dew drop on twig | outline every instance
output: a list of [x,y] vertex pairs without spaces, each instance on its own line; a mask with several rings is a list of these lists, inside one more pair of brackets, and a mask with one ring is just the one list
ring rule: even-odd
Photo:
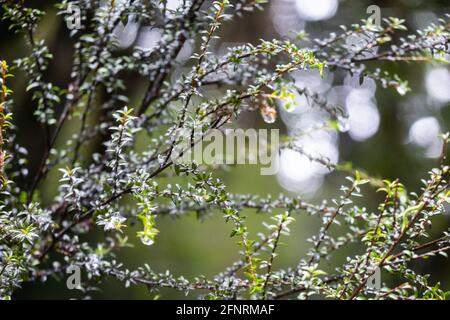
[[340,116],[342,117],[338,117],[337,127],[340,132],[348,132],[350,129],[350,124],[349,119],[348,117]]
[[406,95],[409,90],[407,85],[405,83],[401,83],[395,87],[397,88],[396,89],[398,93],[402,96]]
[[166,162],[166,158],[165,156],[160,154],[161,155],[158,155],[157,159],[159,164],[162,165]]
[[269,106],[266,102],[262,103],[260,107],[261,113],[263,119],[266,123],[270,124],[275,122],[277,117],[277,110],[273,107]]

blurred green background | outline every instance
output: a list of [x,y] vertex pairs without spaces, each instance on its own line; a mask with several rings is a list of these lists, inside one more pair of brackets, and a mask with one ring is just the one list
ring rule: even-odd
[[[373,128],[371,132],[350,131],[333,138],[332,142],[336,149],[333,154],[342,162],[350,161],[355,168],[363,168],[371,175],[389,179],[400,178],[410,191],[419,191],[420,181],[437,162],[435,155],[436,141],[434,133],[449,131],[450,117],[450,67],[420,64],[384,63],[382,67],[398,74],[409,81],[413,91],[402,97],[390,89],[383,89],[378,83],[366,115],[367,124],[356,122],[356,126]],[[388,0],[384,1],[286,0],[272,0],[264,12],[249,13],[223,26],[220,33],[222,41],[214,44],[217,54],[231,44],[246,42],[257,43],[260,38],[267,39],[292,37],[294,31],[306,30],[313,38],[326,36],[330,32],[339,32],[339,25],[354,23],[369,16],[366,12],[368,5],[379,5],[383,17],[394,16],[406,19],[408,28],[412,30],[425,27],[450,11],[449,0]],[[156,271],[170,270],[176,275],[183,275],[190,279],[201,274],[212,277],[239,259],[235,240],[228,238],[232,227],[224,222],[219,212],[213,212],[205,221],[199,221],[194,214],[175,219],[166,217],[158,219],[159,237],[152,247],[143,246],[135,238],[136,227],[129,227],[127,232],[136,249],[123,249],[118,257],[130,270],[146,262]],[[284,176],[260,176],[258,166],[243,165],[216,172],[232,192],[276,196],[281,193],[300,195],[312,202],[337,197],[345,175],[338,173],[327,174],[319,173],[307,179],[298,171],[309,169],[300,167],[291,175],[288,167]],[[72,42],[67,35],[67,30],[61,18],[55,15],[54,1],[39,0],[35,5],[46,9],[48,13],[39,27],[38,36],[44,38],[55,58],[47,75],[48,79],[64,88],[68,83],[72,57]],[[14,92],[14,118],[18,128],[18,141],[30,151],[30,172],[36,171],[43,149],[42,131],[34,121],[30,96],[25,94],[26,78],[22,71],[13,70],[15,77],[10,84]],[[296,222],[291,226],[291,238],[283,238],[284,245],[275,264],[276,269],[296,265],[307,249],[306,239],[319,229],[319,218],[295,215]],[[81,298],[79,292],[66,290],[65,281],[50,280],[44,284],[24,284],[23,289],[17,291],[15,298]],[[125,289],[122,284],[112,280],[105,280],[100,286],[100,291],[90,294],[95,298],[151,299],[155,297],[142,286]],[[8,32],[6,22],[0,22],[0,58],[5,59],[11,64],[13,60],[30,52],[21,37]],[[433,274],[432,279],[441,282],[444,288],[450,289],[450,262],[441,256],[416,264],[417,270]],[[340,93],[352,90],[351,80],[344,74],[326,75],[324,82],[327,86],[324,94],[341,103]],[[291,130],[282,114],[274,125],[265,124],[258,113],[243,115],[239,123],[246,127],[280,128],[285,132]],[[267,221],[270,216],[249,210],[247,214],[252,238],[256,240],[258,232],[265,231],[261,221]],[[54,172],[41,187],[44,203],[54,195],[59,174]],[[337,262],[344,260],[346,255],[358,252],[356,246],[349,246],[322,268],[332,271]],[[362,203],[369,209],[376,209],[380,197],[367,187],[364,191],[368,195]],[[449,229],[450,214],[436,219],[436,231]],[[138,101],[145,84],[136,82],[129,94],[133,101]],[[183,298],[183,293],[163,289],[161,298]],[[91,242],[105,237],[99,232],[86,238]],[[134,37],[134,42],[139,41],[139,34],[122,33],[122,38]],[[69,126],[62,132],[67,136],[73,128]],[[178,1],[172,0],[169,5],[176,6]],[[381,281],[390,281],[386,274]],[[319,90],[324,87],[324,83],[318,83]],[[294,158],[286,163],[296,163]]]

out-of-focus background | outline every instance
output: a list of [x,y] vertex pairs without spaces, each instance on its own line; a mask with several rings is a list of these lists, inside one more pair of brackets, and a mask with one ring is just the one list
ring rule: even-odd
[[[351,162],[355,168],[363,168],[371,175],[389,179],[400,178],[410,191],[417,191],[428,170],[436,165],[441,148],[438,135],[450,129],[450,67],[445,65],[412,63],[385,63],[382,67],[397,73],[409,81],[412,91],[403,96],[391,89],[385,89],[368,78],[360,85],[358,79],[343,73],[327,73],[323,79],[315,72],[295,73],[297,84],[306,84],[331,102],[344,105],[350,115],[347,132],[320,131],[300,138],[298,142],[313,153],[320,153],[335,162]],[[231,45],[247,42],[256,43],[261,39],[292,38],[301,30],[308,32],[312,38],[327,36],[331,32],[339,32],[339,25],[349,25],[369,16],[366,11],[369,5],[378,5],[384,18],[394,16],[405,19],[409,30],[424,28],[450,10],[450,2],[446,0],[388,0],[384,1],[348,0],[271,0],[263,12],[249,13],[222,27],[220,34],[223,39],[215,44],[214,51],[220,55]],[[156,243],[149,247],[141,245],[135,238],[135,228],[130,228],[127,232],[137,248],[122,250],[118,258],[131,269],[146,263],[158,271],[170,270],[174,273],[190,278],[201,274],[212,277],[239,258],[235,241],[229,238],[231,227],[223,221],[220,213],[214,212],[204,221],[199,221],[194,214],[178,219],[158,218],[159,233]],[[339,186],[345,182],[343,174],[332,173],[292,151],[283,151],[280,160],[280,172],[275,176],[261,176],[257,166],[241,165],[216,173],[225,183],[231,192],[276,196],[281,193],[299,195],[312,202],[339,196]],[[61,18],[55,15],[54,1],[41,0],[38,5],[49,13],[43,20],[39,28],[39,36],[45,38],[55,58],[48,73],[48,78],[63,88],[67,85],[72,52],[71,41],[67,36],[67,29]],[[29,160],[31,173],[37,168],[44,142],[39,136],[40,129],[34,121],[30,97],[25,94],[26,79],[22,71],[14,70],[15,78],[10,82],[14,93],[14,119],[19,128],[19,141],[36,157]],[[238,122],[244,127],[280,128],[284,133],[293,133],[319,122],[322,115],[308,110],[308,100],[298,96],[295,109],[288,112],[281,109],[277,121],[270,125],[263,122],[259,113],[245,114]],[[276,268],[295,266],[307,249],[306,238],[312,235],[320,225],[318,218],[296,215],[290,238],[284,238],[285,245],[275,263]],[[116,31],[124,51],[135,45],[152,50],[159,38],[161,31],[129,24]],[[15,298],[63,298],[80,297],[79,292],[66,290],[65,281],[50,280],[44,285],[26,284],[16,294]],[[123,288],[122,284],[112,280],[105,280],[100,286],[101,290],[90,295],[95,298],[154,298],[155,294],[149,295],[145,287]],[[0,22],[0,57],[12,64],[12,60],[29,52],[22,38],[7,31],[5,22]],[[440,281],[445,289],[450,290],[450,261],[439,256],[416,265],[417,270],[433,274],[432,281]],[[248,211],[251,235],[254,239],[264,228],[261,222],[268,219],[268,215]],[[45,202],[54,195],[58,174],[49,177],[41,189]],[[364,202],[368,209],[376,209],[380,196],[367,187]],[[330,271],[348,254],[357,253],[357,246],[349,246],[324,268]],[[450,214],[436,219],[436,230],[446,230],[450,224]],[[184,294],[169,290],[161,290],[161,298],[183,298]],[[193,44],[185,46],[178,60],[187,59],[194,48]],[[137,83],[130,96],[137,100],[145,84]],[[176,8],[183,0],[168,0],[169,7]],[[105,236],[101,232],[90,236],[89,240],[101,239]],[[382,275],[382,281],[391,281],[387,275]]]

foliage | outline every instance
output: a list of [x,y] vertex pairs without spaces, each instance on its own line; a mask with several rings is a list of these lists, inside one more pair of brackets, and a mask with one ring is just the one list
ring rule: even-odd
[[[331,169],[349,173],[348,183],[341,187],[342,195],[330,205],[325,201],[319,206],[286,196],[275,199],[229,193],[223,182],[213,176],[214,169],[200,164],[174,164],[171,155],[182,141],[175,133],[179,128],[193,133],[200,128],[203,136],[235,119],[241,112],[260,110],[267,123],[275,121],[278,100],[287,108],[294,104],[292,90],[297,90],[317,107],[328,113],[332,129],[344,130],[347,115],[341,107],[331,104],[309,88],[295,89],[290,74],[296,70],[319,71],[323,77],[329,72],[345,72],[375,79],[385,87],[394,87],[402,96],[409,91],[408,81],[373,66],[372,62],[445,62],[445,53],[449,53],[450,27],[448,17],[424,30],[399,39],[398,33],[405,31],[404,21],[394,18],[386,19],[381,27],[369,20],[347,27],[325,39],[316,39],[305,49],[305,33],[295,41],[265,40],[256,45],[248,44],[230,48],[227,54],[219,57],[209,51],[220,27],[245,11],[263,9],[265,0],[183,1],[183,5],[174,11],[166,7],[166,1],[114,0],[102,1],[78,0],[58,3],[58,15],[71,20],[69,4],[80,8],[82,27],[68,31],[74,43],[74,55],[69,85],[64,90],[47,80],[46,74],[53,57],[44,39],[37,39],[36,29],[45,12],[27,6],[26,1],[3,1],[3,20],[8,22],[11,31],[23,36],[31,52],[25,57],[18,57],[12,64],[28,74],[27,92],[32,95],[34,114],[47,143],[38,170],[30,175],[27,165],[28,152],[18,144],[16,137],[21,131],[12,124],[10,91],[6,86],[9,75],[6,61],[0,64],[0,167],[3,179],[0,206],[0,297],[8,300],[24,281],[44,281],[51,275],[64,275],[68,266],[79,265],[90,280],[82,286],[88,292],[92,282],[111,277],[123,281],[124,286],[144,284],[152,292],[162,288],[171,288],[188,293],[199,291],[199,297],[210,299],[253,298],[257,299],[306,298],[313,296],[337,299],[446,299],[447,293],[411,268],[411,262],[438,254],[445,255],[450,247],[450,233],[444,229],[440,238],[427,241],[433,217],[442,214],[450,196],[449,186],[450,170],[445,158],[449,135],[444,135],[441,163],[432,170],[419,193],[409,192],[400,181],[382,181],[362,172],[312,155],[288,142],[283,146],[304,154]],[[236,239],[242,258],[211,280],[201,276],[191,280],[169,273],[156,273],[147,265],[130,271],[119,260],[119,251],[129,247],[128,238],[121,235],[126,227],[139,222],[141,229],[136,235],[146,246],[158,241],[158,221],[168,215],[179,217],[194,212],[203,217],[219,211],[230,225],[231,237]],[[309,240],[311,248],[295,267],[285,269],[274,269],[281,240],[290,234],[289,225],[297,213],[320,217],[323,226]],[[150,51],[138,48],[120,51],[114,30],[131,20],[164,30],[158,46]],[[266,233],[256,240],[251,239],[243,209],[271,214]],[[189,69],[176,82],[167,80],[178,63],[176,59],[188,39],[198,39],[198,50],[184,66]],[[331,273],[323,270],[325,261],[348,244],[362,242],[363,250],[348,257],[342,265]],[[354,204],[354,198],[363,196],[361,188],[367,183],[386,197],[376,212]],[[40,187],[51,171],[61,171],[57,194],[49,204],[42,200]],[[126,78],[131,75],[148,84],[140,102],[130,109]],[[367,283],[377,268],[396,277],[397,285],[385,284],[377,289],[367,287]],[[63,128],[72,123],[80,125],[70,140],[56,144]],[[202,96],[206,86],[224,86],[228,90],[220,97]],[[82,238],[92,230],[107,234],[106,240],[91,244]],[[163,178],[188,177],[187,185],[167,184]],[[88,149],[99,141],[103,150],[90,155]],[[355,36],[362,39],[357,47],[349,45],[347,39]],[[99,106],[95,101],[104,90],[107,100]],[[138,148],[138,139],[145,139],[145,149]],[[342,232],[333,237],[332,230],[340,226]],[[191,148],[202,138],[193,135]]]

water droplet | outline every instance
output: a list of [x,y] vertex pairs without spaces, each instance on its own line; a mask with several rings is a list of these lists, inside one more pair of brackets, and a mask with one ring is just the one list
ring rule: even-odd
[[154,240],[149,237],[142,237],[140,238],[142,243],[145,245],[150,246],[154,244]]
[[339,117],[338,120],[337,126],[339,131],[342,132],[348,132],[350,129],[350,125],[349,118],[347,117],[341,116],[343,117]]
[[405,83],[401,83],[396,86],[396,88],[397,92],[402,96],[406,95],[409,90],[408,85]]
[[296,105],[291,101],[284,103],[283,106],[286,111],[290,113],[291,113],[295,110],[297,109],[297,105]]
[[265,122],[270,124],[275,122],[276,121],[276,117],[272,114],[271,113],[269,114],[264,114],[262,115],[263,119]]
[[261,114],[263,119],[266,123],[270,124],[275,122],[277,117],[277,113],[276,109],[266,104],[263,104],[260,109],[261,110]]
[[162,165],[166,162],[166,156],[159,154],[161,155],[158,155],[157,159],[159,164]]

